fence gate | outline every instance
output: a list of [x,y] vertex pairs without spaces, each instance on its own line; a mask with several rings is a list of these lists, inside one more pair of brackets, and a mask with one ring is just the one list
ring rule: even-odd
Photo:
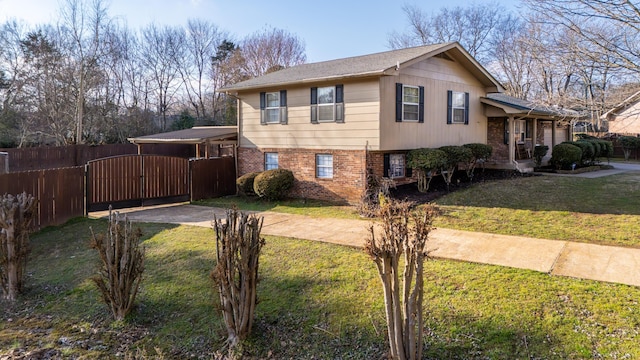
[[189,189],[189,160],[184,158],[154,155],[125,155],[89,161],[86,166],[86,190],[87,212],[106,210],[110,205],[114,208],[135,207],[185,201],[190,200]]

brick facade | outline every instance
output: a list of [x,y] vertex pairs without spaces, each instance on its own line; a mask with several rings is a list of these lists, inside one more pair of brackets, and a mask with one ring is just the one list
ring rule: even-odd
[[[238,151],[238,164],[239,176],[247,173],[264,171],[264,153],[269,152],[278,153],[278,164],[279,168],[292,170],[296,180],[290,196],[301,198],[305,198],[344,202],[354,204],[360,201],[365,188],[365,177],[367,168],[371,169],[372,173],[380,177],[384,176],[384,152],[369,152],[354,150],[324,150],[304,149],[244,148],[240,147]],[[315,158],[316,154],[333,154],[333,179],[316,178]],[[415,177],[396,179],[396,184],[403,184],[415,181]],[[406,153],[406,151],[398,151],[393,153]]]
[[[291,170],[295,178],[294,186],[290,193],[293,197],[325,200],[350,203],[354,204],[359,201],[364,190],[366,155],[365,151],[351,150],[332,150],[296,149],[244,148],[240,147],[238,151],[238,162],[239,176],[251,172],[264,170],[264,152],[278,152],[278,168]],[[333,155],[333,179],[316,178],[316,154],[328,154]]]
[[504,143],[505,131],[504,127],[505,125],[505,118],[498,118],[490,117],[488,119],[488,123],[487,144],[493,147],[492,160],[503,161],[508,161],[509,157],[509,149],[508,144]]

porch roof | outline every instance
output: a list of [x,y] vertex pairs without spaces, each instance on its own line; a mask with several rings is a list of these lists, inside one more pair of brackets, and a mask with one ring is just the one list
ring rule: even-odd
[[523,117],[549,118],[554,119],[574,118],[579,117],[579,113],[575,111],[556,107],[548,106],[530,101],[517,98],[501,93],[490,93],[485,97],[481,97],[481,103],[495,107],[503,110],[508,115],[517,115]]
[[203,126],[187,129],[155,134],[132,138],[127,138],[131,143],[136,144],[166,143],[183,144],[222,143],[233,143],[237,142],[238,134],[238,130],[236,126]]

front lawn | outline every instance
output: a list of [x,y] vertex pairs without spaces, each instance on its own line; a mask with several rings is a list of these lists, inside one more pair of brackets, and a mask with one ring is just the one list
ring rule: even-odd
[[[215,242],[212,229],[160,224],[142,224],[147,257],[145,277],[134,314],[124,322],[112,322],[105,306],[97,301],[98,293],[87,279],[95,269],[96,254],[88,248],[89,225],[102,230],[106,224],[104,220],[78,219],[64,226],[45,230],[32,237],[33,252],[27,270],[26,292],[16,305],[1,303],[0,332],[0,358],[131,358],[138,357],[174,359],[195,358],[210,359],[223,345],[225,335],[216,306],[218,299],[208,273],[214,265]],[[427,262],[425,287],[426,357],[434,359],[554,359],[640,358],[640,288],[553,276],[530,271],[441,260]],[[260,268],[259,299],[253,336],[243,347],[248,358],[345,359],[378,359],[384,357],[386,333],[381,287],[374,265],[362,251],[335,245],[277,237],[267,237]]]
[[479,184],[463,190],[450,193],[434,201],[444,210],[444,215],[437,219],[436,223],[438,227],[511,235],[522,235],[531,237],[637,247],[640,243],[640,172],[629,172],[620,174],[592,179],[573,177],[543,176],[523,177]]

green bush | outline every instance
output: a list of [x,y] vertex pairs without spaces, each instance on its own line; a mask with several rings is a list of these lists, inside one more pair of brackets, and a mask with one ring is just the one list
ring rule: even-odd
[[447,159],[446,153],[440,150],[428,148],[423,148],[412,150],[407,154],[407,163],[409,167],[417,170],[418,174],[418,189],[420,192],[424,192],[428,191],[429,185],[431,180],[437,171],[441,169],[446,165]]
[[571,169],[572,164],[579,164],[582,157],[582,150],[578,147],[574,145],[566,143],[562,143],[553,147],[551,163],[558,169]]
[[625,159],[626,160],[628,160],[632,150],[634,150],[640,148],[640,138],[631,136],[622,136],[618,138],[619,145],[620,144],[623,148]]
[[447,159],[446,153],[438,149],[424,148],[409,151],[407,155],[407,162],[408,166],[414,169],[422,169],[428,172],[430,171],[437,170],[445,166]]
[[260,172],[253,172],[240,176],[236,181],[237,189],[239,194],[246,196],[250,196],[255,195],[254,190],[254,180],[256,176],[260,174]]
[[563,142],[563,144],[570,144],[580,148],[582,152],[580,162],[576,165],[586,165],[594,161],[596,152],[596,147],[599,149],[599,145],[598,143],[595,147],[593,143],[594,142],[590,142],[582,140],[580,141],[571,141]]
[[445,169],[442,173],[444,179],[448,190],[451,183],[454,172],[457,168],[459,163],[468,163],[473,156],[472,152],[470,149],[463,146],[443,146],[438,149],[444,152],[447,156],[447,162],[445,166]]
[[[607,159],[610,159],[614,154],[614,148],[613,143],[612,141],[604,140],[601,139],[600,142],[606,147],[605,154],[601,155],[607,157]],[[639,145],[640,147],[640,143],[639,141]]]
[[466,163],[466,169],[467,177],[471,180],[474,174],[474,170],[477,165],[486,162],[491,157],[493,149],[490,145],[479,143],[469,143],[462,146],[470,150],[471,150],[472,156]]
[[547,155],[549,148],[547,145],[535,145],[533,155],[535,163],[537,167],[540,167],[542,163],[542,159]]
[[282,198],[289,189],[293,186],[294,180],[293,174],[290,170],[282,169],[274,169],[262,172],[255,177],[253,187],[255,194],[262,198],[265,198],[269,200],[277,200]]
[[469,143],[471,144],[466,144],[462,146],[464,147],[470,149],[474,158],[478,160],[487,160],[491,157],[493,148],[489,145],[480,143]]

